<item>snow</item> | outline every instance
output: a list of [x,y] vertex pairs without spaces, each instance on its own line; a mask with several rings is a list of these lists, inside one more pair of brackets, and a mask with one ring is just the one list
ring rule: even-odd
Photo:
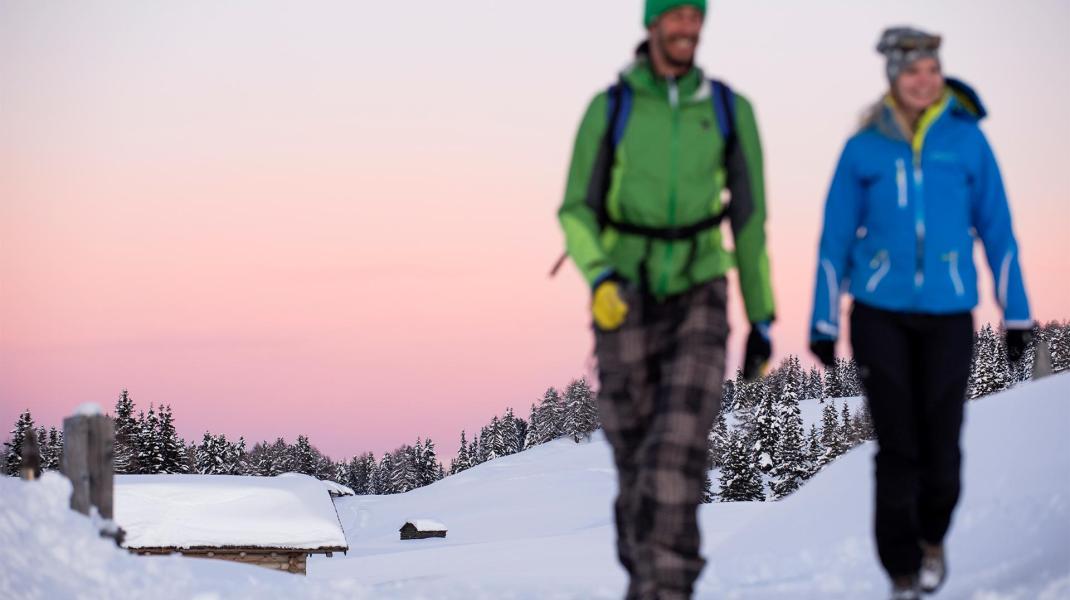
[[83,403],[76,408],[75,415],[86,416],[94,416],[103,415],[104,413],[99,404],[93,403]]
[[[588,444],[559,440],[516,455],[500,458],[428,486],[401,495],[344,497],[334,500],[351,546],[347,557],[312,556],[307,579],[235,563],[176,557],[134,557],[97,537],[89,520],[67,509],[70,484],[52,472],[33,484],[0,476],[0,597],[7,598],[256,598],[468,599],[621,598],[626,579],[615,558],[611,505],[616,486],[609,447],[598,433]],[[1052,377],[970,403],[965,434],[964,494],[948,542],[950,579],[939,599],[1018,600],[1070,598],[1070,404],[1070,375]],[[883,597],[888,590],[871,541],[872,443],[850,450],[789,497],[779,502],[710,504],[700,507],[703,552],[709,561],[696,589],[696,598],[837,599]],[[430,515],[451,524],[449,539],[399,541],[396,529],[412,515]],[[820,415],[820,403],[802,407]]]
[[320,480],[323,485],[332,496],[352,496],[357,494],[350,488],[334,481]]
[[324,548],[343,549],[347,546],[331,498],[322,482],[310,476],[290,473],[273,477],[256,477],[217,475],[122,475],[115,478],[115,521],[127,532],[126,546],[132,548],[168,547],[172,548],[211,547],[255,547],[315,550]]
[[443,524],[433,520],[425,519],[409,519],[405,522],[413,524],[416,529],[421,532],[436,531],[446,531],[448,528]]

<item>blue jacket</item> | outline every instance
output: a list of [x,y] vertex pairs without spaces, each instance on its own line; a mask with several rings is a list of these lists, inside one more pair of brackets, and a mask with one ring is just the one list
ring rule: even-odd
[[978,302],[973,250],[975,238],[980,238],[996,282],[996,293],[1007,327],[1032,326],[1008,204],[996,159],[978,123],[986,114],[978,96],[964,83],[948,78],[945,96],[922,116],[915,139],[908,141],[896,124],[889,101],[879,107],[866,125],[846,143],[829,192],[820,244],[810,339],[835,339],[839,334],[839,296],[845,289],[858,301],[885,310],[914,313],[941,314],[970,311]]

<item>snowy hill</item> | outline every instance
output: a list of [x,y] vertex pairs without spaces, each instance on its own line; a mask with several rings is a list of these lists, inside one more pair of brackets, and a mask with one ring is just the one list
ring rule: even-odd
[[[184,598],[209,597],[488,598],[620,598],[626,578],[615,560],[611,508],[616,483],[608,447],[599,434],[588,444],[561,440],[488,463],[402,495],[341,497],[335,501],[350,549],[347,557],[312,558],[307,579],[253,567],[177,557],[148,558],[129,556],[95,537],[88,521],[65,509],[67,482],[56,475],[34,485],[0,477],[0,598],[130,597]],[[1063,374],[969,404],[965,440],[965,489],[948,544],[951,580],[939,598],[1004,599],[1070,599],[1070,378]],[[838,459],[792,496],[780,502],[711,504],[700,507],[704,554],[710,561],[696,590],[698,598],[880,598],[887,590],[870,537],[872,444],[866,444]],[[433,519],[449,527],[447,539],[399,541],[398,528],[412,519]],[[818,403],[803,402],[807,425],[820,417]]]
[[[609,447],[599,434],[591,443],[578,445],[564,439],[490,462],[427,487],[403,495],[342,498],[336,503],[351,550],[344,561],[316,559],[309,563],[309,577],[329,579],[345,574],[380,591],[450,589],[476,584],[490,597],[614,597],[622,595],[626,577],[615,560],[611,508],[616,485]],[[1037,382],[969,404],[966,434],[965,491],[948,547],[952,578],[941,598],[1009,598],[1070,597],[1070,480],[1070,375]],[[870,538],[873,444],[865,444],[836,461],[789,498],[779,502],[710,504],[700,508],[704,555],[710,560],[695,593],[701,598],[879,598],[888,589]],[[397,530],[408,518],[431,517],[451,527],[446,540],[399,541]],[[820,419],[820,403],[806,400],[803,410],[806,426]],[[852,413],[861,400],[849,399]]]

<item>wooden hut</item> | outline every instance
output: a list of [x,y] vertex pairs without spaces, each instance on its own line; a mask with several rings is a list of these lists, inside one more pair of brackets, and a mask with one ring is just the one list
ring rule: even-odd
[[286,474],[275,477],[256,477],[213,475],[127,475],[115,477],[115,519],[127,532],[124,546],[133,553],[141,555],[180,554],[185,556],[218,559],[257,565],[297,574],[306,574],[307,558],[313,554],[332,556],[334,552],[347,552],[348,546],[330,495],[322,482],[306,475]]
[[400,540],[420,539],[435,538],[433,537],[445,538],[447,533],[447,527],[439,522],[426,519],[415,519],[406,522],[400,529]]

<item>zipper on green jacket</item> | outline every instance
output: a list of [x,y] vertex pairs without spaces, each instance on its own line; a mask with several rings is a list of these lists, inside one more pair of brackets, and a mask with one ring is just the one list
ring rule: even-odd
[[[672,122],[670,156],[670,187],[668,203],[668,227],[675,227],[676,221],[677,196],[680,143],[680,122],[679,91],[676,79],[672,77],[667,77],[669,103],[672,113]],[[667,292],[672,265],[674,242],[666,242],[664,265],[657,289],[658,296],[664,296]]]

